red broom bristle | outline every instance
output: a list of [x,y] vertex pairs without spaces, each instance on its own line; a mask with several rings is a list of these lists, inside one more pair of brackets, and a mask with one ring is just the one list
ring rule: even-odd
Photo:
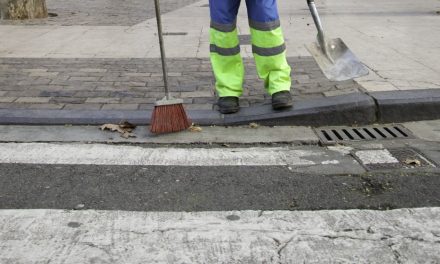
[[191,125],[191,123],[187,116],[184,108],[182,104],[175,104],[171,105],[163,105],[155,106],[155,108],[152,115],[150,131],[155,134],[159,134],[177,132],[182,131],[188,129]]

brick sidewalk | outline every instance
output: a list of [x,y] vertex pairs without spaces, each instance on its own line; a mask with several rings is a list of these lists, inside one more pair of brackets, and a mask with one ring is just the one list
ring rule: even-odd
[[[153,109],[155,101],[163,96],[163,88],[160,59],[22,59],[0,58],[0,108],[15,109],[61,109],[120,110]],[[200,59],[186,58],[169,60],[171,90],[175,96],[183,98],[188,109],[195,110],[203,110],[212,109],[215,101],[214,96],[214,80],[209,59]],[[311,57],[295,58],[289,58],[289,62],[293,67],[293,94],[295,100],[299,100],[346,94],[364,90],[354,81],[334,82],[327,80]],[[271,102],[269,96],[265,93],[262,82],[257,77],[253,60],[245,60],[246,70],[245,93],[241,100],[241,107],[247,107]]]

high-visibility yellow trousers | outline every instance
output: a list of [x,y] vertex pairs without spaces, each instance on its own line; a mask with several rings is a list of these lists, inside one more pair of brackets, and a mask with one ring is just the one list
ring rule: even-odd
[[[291,84],[291,79],[290,77],[291,69],[286,59],[286,48],[276,5],[276,0],[246,0],[247,5],[252,44],[252,50],[256,65],[258,75],[264,82],[265,88],[270,95],[280,91],[290,90]],[[236,21],[240,0],[210,0],[211,17],[210,38],[210,54],[213,71],[216,79],[216,90],[219,97],[234,96],[240,97],[243,93],[244,71],[244,67],[240,52],[239,40],[236,25]]]

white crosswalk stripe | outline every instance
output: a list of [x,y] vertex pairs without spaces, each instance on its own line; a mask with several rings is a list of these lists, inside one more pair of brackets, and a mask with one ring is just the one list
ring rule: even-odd
[[[143,212],[129,211],[29,209],[0,210],[0,263],[256,263],[440,263],[440,220],[440,207],[430,208],[404,209],[385,211],[361,210],[304,211],[222,211],[200,212]],[[110,165],[177,166],[181,170],[193,166],[209,169],[213,166],[247,166],[252,167],[277,166],[291,174],[301,167],[312,171],[319,167],[322,174],[353,170],[353,174],[365,172],[360,165],[350,154],[353,148],[337,146],[326,148],[315,146],[253,147],[226,148],[152,147],[137,145],[86,144],[73,143],[0,143],[0,164],[30,164],[37,167],[41,165],[78,165],[100,165],[104,167]],[[365,150],[355,152],[363,163],[387,163],[391,154],[385,148],[378,150]],[[151,177],[153,171],[148,171],[144,177]],[[383,154],[380,159],[371,159],[378,157],[377,151]],[[88,208],[94,208],[92,199]],[[126,198],[123,191],[118,197]],[[285,179],[293,180],[290,174]],[[282,193],[287,189],[277,188]]]
[[74,211],[50,210],[0,210],[0,263],[214,263],[397,263],[438,263],[440,248],[440,208],[423,208],[388,211],[374,211],[362,210],[342,211],[290,212],[284,211],[264,212],[254,211],[177,213],[167,212]]
[[317,156],[323,154],[322,152],[306,150],[283,148],[215,148],[211,149],[199,148],[147,148],[136,146],[122,146],[99,144],[64,144],[42,143],[0,143],[0,162],[7,163],[48,164],[85,164],[108,165],[162,165],[185,166],[236,166],[240,165],[259,166],[302,165],[312,165],[316,163],[306,157]]

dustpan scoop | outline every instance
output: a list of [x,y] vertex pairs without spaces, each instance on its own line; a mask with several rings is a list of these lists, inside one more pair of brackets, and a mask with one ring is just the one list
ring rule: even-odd
[[337,81],[342,81],[357,78],[363,76],[368,75],[369,71],[366,67],[355,55],[340,38],[332,39],[328,39],[325,35],[320,17],[314,0],[307,0],[312,16],[318,32],[317,38],[317,42],[311,44],[306,47],[313,57],[326,77],[330,80]]

